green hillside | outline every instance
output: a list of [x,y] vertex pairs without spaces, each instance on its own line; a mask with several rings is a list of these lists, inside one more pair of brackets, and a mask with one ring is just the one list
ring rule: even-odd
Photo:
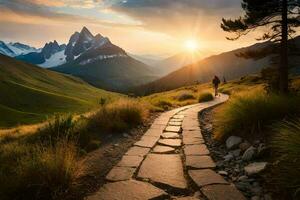
[[21,62],[9,57],[0,54],[0,123],[0,127],[9,127],[21,124],[28,124],[38,122],[43,120],[55,113],[67,112],[78,113],[84,112],[97,106],[98,102],[101,97],[106,98],[116,98],[120,94],[105,91],[91,86],[79,79],[66,75],[61,74],[37,67],[33,65]]

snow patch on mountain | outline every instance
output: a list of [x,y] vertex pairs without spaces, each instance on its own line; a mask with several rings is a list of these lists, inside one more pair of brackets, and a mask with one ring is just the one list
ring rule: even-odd
[[110,59],[118,57],[129,57],[125,54],[113,54],[111,55],[100,55],[96,57],[85,60],[79,63],[79,65],[84,65],[89,64],[95,62],[99,60],[103,60]]
[[47,60],[43,63],[38,65],[45,68],[48,68],[61,65],[66,63],[66,55],[64,54],[64,50],[57,52],[52,55],[49,59],[45,59]]

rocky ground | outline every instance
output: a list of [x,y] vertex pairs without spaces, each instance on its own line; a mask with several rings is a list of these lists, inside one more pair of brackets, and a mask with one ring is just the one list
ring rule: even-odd
[[231,183],[234,183],[237,188],[249,199],[254,200],[272,200],[271,193],[264,187],[265,183],[261,174],[264,170],[266,168],[267,162],[264,162],[265,155],[268,153],[268,149],[266,148],[265,144],[258,140],[251,142],[251,143],[239,137],[233,136],[229,137],[224,143],[220,143],[212,138],[212,133],[213,127],[212,122],[213,118],[212,113],[212,108],[204,111],[199,114],[201,130],[207,146],[211,153],[211,156],[216,163],[215,171],[224,177],[225,180]]

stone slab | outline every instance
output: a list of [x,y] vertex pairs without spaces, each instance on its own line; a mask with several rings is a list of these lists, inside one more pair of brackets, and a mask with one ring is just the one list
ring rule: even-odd
[[117,166],[124,167],[138,167],[142,161],[143,159],[143,157],[139,156],[130,156],[124,155],[121,160],[117,165]]
[[179,154],[149,154],[148,155],[142,164],[138,173],[138,178],[143,178],[150,179],[151,181],[163,184],[179,189],[186,189],[187,187],[187,183],[185,179],[183,169],[182,162]]
[[176,115],[175,115],[171,118],[176,119],[182,119],[186,116],[178,114]]
[[107,173],[106,180],[111,181],[122,181],[131,179],[136,169],[137,168],[123,167],[119,167],[115,166],[108,174]]
[[160,136],[163,132],[163,130],[159,129],[150,129],[152,128],[148,129],[145,133],[143,137],[149,136],[150,137],[160,137]]
[[188,145],[200,144],[204,144],[205,143],[203,139],[202,138],[188,137],[183,137],[183,144]]
[[196,144],[198,145],[186,145],[184,148],[184,153],[186,156],[189,155],[207,155],[209,154],[209,150],[207,148],[205,144],[199,144],[201,145]]
[[97,193],[93,195],[88,197],[87,200],[141,200],[162,198],[166,198],[169,196],[164,191],[148,183],[133,180],[129,180],[127,181],[123,181],[105,184]]
[[161,136],[162,138],[167,139],[176,139],[180,138],[180,137],[178,133],[170,132],[164,132]]
[[191,137],[198,138],[203,138],[202,133],[201,135],[201,131],[197,130],[198,131],[191,131],[183,130],[182,134],[184,138],[185,137],[193,138]]
[[153,152],[156,153],[173,153],[175,150],[176,149],[171,147],[158,145],[154,147]]
[[172,119],[174,118],[170,119],[170,122],[182,122],[184,120],[182,119]]
[[150,150],[150,148],[138,147],[139,146],[134,146],[130,148],[126,153],[126,155],[133,156],[140,156],[144,157]]
[[182,130],[193,131],[201,131],[200,127],[198,126],[192,126],[182,125]]
[[222,176],[221,176],[212,170],[210,169],[204,169],[200,170],[189,170],[188,173],[189,175],[199,188],[200,188],[206,185],[217,184],[227,184],[227,183]]
[[172,122],[172,121],[168,123],[168,125],[173,126],[181,126],[183,124],[180,122]]
[[155,145],[159,138],[159,137],[143,136],[140,141],[139,141],[134,144],[135,146],[146,147],[151,148]]
[[173,132],[180,133],[181,131],[181,127],[179,126],[168,126],[165,128],[165,132]]
[[210,156],[186,156],[186,166],[189,167],[201,169],[206,168],[215,168],[216,166],[215,162],[214,162]]
[[210,185],[206,186],[201,189],[202,193],[210,200],[246,200],[246,199],[240,191],[235,188],[237,187],[230,185],[224,185],[218,184],[216,185]]
[[158,144],[165,145],[173,147],[180,147],[181,145],[181,140],[179,139],[161,139],[157,142],[160,143]]

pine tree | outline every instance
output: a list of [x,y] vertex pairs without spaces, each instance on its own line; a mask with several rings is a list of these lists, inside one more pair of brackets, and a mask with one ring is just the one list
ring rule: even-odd
[[[221,27],[224,31],[236,34],[235,36],[227,39],[232,40],[236,40],[254,30],[260,27],[264,27],[268,30],[257,40],[266,40],[271,41],[275,44],[279,45],[279,48],[276,48],[275,51],[279,56],[278,70],[279,90],[282,93],[288,93],[288,39],[292,37],[296,32],[293,28],[300,26],[300,0],[242,0],[242,7],[245,12],[245,15],[233,20],[231,19],[222,19]],[[265,57],[267,53],[274,53],[274,50],[265,52]],[[247,55],[251,57],[251,53]]]

